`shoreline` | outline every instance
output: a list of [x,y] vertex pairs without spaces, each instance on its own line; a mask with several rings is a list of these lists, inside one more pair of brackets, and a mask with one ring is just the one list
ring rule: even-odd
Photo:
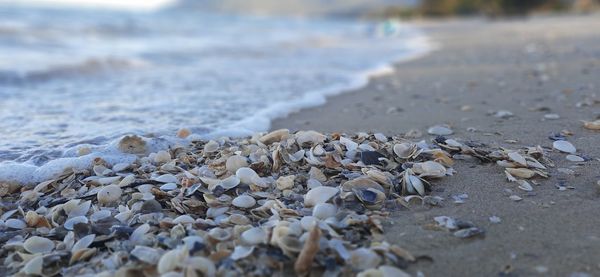
[[[432,140],[433,136],[427,135],[427,128],[437,124],[448,124],[455,131],[451,138],[509,148],[541,146],[552,150],[551,134],[566,130],[572,132],[565,138],[577,147],[578,154],[590,159],[581,163],[570,162],[560,153],[550,153],[556,164],[549,179],[540,181],[531,193],[524,193],[507,181],[502,171],[486,165],[456,165],[457,175],[436,184],[439,189],[432,194],[446,199],[441,207],[420,207],[394,212],[393,219],[385,225],[388,241],[399,244],[414,253],[432,256],[434,263],[424,263],[408,268],[412,272],[423,271],[426,275],[479,276],[503,274],[565,276],[580,272],[595,275],[600,274],[600,265],[592,257],[600,251],[599,237],[592,231],[599,222],[594,215],[600,204],[597,182],[600,178],[596,169],[600,166],[600,133],[583,128],[581,120],[593,120],[598,117],[600,74],[599,64],[600,22],[597,14],[579,16],[549,16],[501,21],[485,21],[478,19],[418,22],[421,29],[443,47],[423,58],[395,65],[395,74],[372,79],[365,88],[329,98],[325,105],[301,111],[273,122],[272,129],[287,128],[294,130],[312,129],[322,132],[381,132],[387,135],[403,134],[415,129],[424,134],[417,139]],[[455,216],[483,225],[487,232],[486,238],[467,242],[457,240],[426,228],[435,216]],[[452,195],[468,194],[464,204],[452,204]],[[525,200],[514,202],[507,197],[515,193]],[[502,219],[498,224],[489,221],[493,215]]]

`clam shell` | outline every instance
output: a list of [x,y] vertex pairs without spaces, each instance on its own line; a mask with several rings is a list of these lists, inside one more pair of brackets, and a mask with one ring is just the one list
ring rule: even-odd
[[350,139],[344,137],[340,137],[339,142],[340,140],[340,144],[344,145],[348,151],[353,151],[357,149],[358,148],[358,144]]
[[236,173],[237,170],[243,167],[247,167],[248,163],[246,157],[245,157],[238,155],[233,155],[226,160],[226,170],[232,173]]
[[525,158],[520,154],[516,152],[510,152],[506,155],[510,158],[509,159],[521,165],[522,166],[527,166],[527,162]]
[[158,151],[154,156],[154,162],[157,164],[163,164],[167,163],[171,161],[171,156],[169,152],[162,150],[160,151]]
[[310,130],[308,131],[300,131],[295,134],[296,141],[299,145],[308,144],[319,144],[324,142],[326,138],[326,136],[320,133],[315,131]]
[[239,208],[250,208],[256,205],[256,200],[252,197],[248,195],[240,195],[233,199],[232,204],[233,205]]
[[50,252],[54,249],[55,245],[52,241],[46,238],[41,237],[37,236],[33,236],[29,238],[23,243],[23,245],[24,249],[30,253],[34,254],[43,253],[48,253]]
[[193,224],[195,221],[195,219],[188,215],[183,215],[179,216],[172,221],[175,224]]
[[232,235],[230,231],[229,230],[218,227],[211,229],[208,233],[209,236],[214,239],[218,241],[223,241],[227,240],[232,237],[230,236]]
[[171,271],[175,270],[178,267],[181,260],[181,251],[179,250],[171,250],[169,251],[168,251],[160,258],[157,266],[157,270],[159,274],[164,274]]
[[431,161],[427,161],[425,162],[417,163],[413,164],[413,171],[421,177],[434,177],[438,178],[443,177],[446,175],[447,171],[445,167],[441,164],[437,162]]
[[428,128],[427,132],[432,135],[443,136],[449,135],[453,134],[453,132],[449,127],[441,125],[438,125]]
[[585,160],[585,159],[579,156],[570,154],[566,156],[566,159],[573,162],[584,162]]
[[333,205],[328,203],[319,203],[314,206],[312,213],[313,217],[323,220],[331,217],[335,216],[337,212],[337,208]]
[[267,234],[262,228],[258,227],[253,227],[243,232],[241,235],[242,242],[249,245],[255,245],[263,243],[266,243],[267,239]]
[[310,207],[314,206],[320,203],[324,203],[328,201],[333,197],[339,193],[339,189],[337,188],[325,186],[321,186],[312,189],[308,191],[304,197],[304,202],[305,206]]
[[82,223],[86,224],[89,222],[87,217],[83,216],[78,216],[76,217],[70,218],[65,221],[63,227],[68,230],[73,230],[74,226],[77,224]]
[[246,258],[247,257],[251,255],[255,248],[254,246],[242,246],[240,245],[235,247],[233,252],[230,257],[231,259],[235,261]]
[[218,150],[219,146],[219,143],[213,140],[211,140],[205,144],[203,149],[204,153],[212,153]]
[[157,263],[160,260],[161,256],[158,250],[155,249],[150,247],[142,246],[138,245],[131,251],[131,255],[144,262],[153,265]]
[[122,189],[117,185],[108,185],[99,190],[97,194],[97,198],[99,203],[102,204],[106,204],[104,205],[116,203],[120,198],[122,194]]
[[314,216],[304,216],[300,221],[301,226],[305,231],[309,231],[313,229],[312,228],[318,224],[318,219]]
[[92,244],[96,236],[95,234],[90,234],[92,235],[88,235],[82,238],[76,243],[75,243],[71,249],[72,254],[73,253],[79,250],[87,248]]
[[6,227],[14,229],[23,229],[27,227],[27,225],[25,221],[18,219],[11,219],[13,218],[6,220],[4,224]]
[[211,260],[207,258],[195,256],[196,257],[191,257],[187,259],[185,263],[187,267],[187,274],[184,276],[198,276],[197,273],[191,273],[190,270],[196,271],[200,271],[202,275],[200,276],[217,276],[217,273],[215,263]]
[[23,268],[22,272],[29,275],[33,275],[40,276],[44,274],[42,274],[43,266],[43,256],[40,255],[33,258],[29,261],[26,264]]
[[570,142],[563,140],[558,140],[553,142],[553,148],[565,153],[568,153],[573,154],[576,152],[576,148]]
[[600,130],[600,119],[593,121],[583,121],[584,128],[591,130]]
[[364,270],[377,267],[381,262],[381,257],[371,250],[366,248],[359,248],[351,252],[351,256],[348,262],[351,265],[355,268],[360,270]]
[[174,183],[179,184],[177,177],[172,174],[163,174],[165,175],[161,175],[153,179],[155,180],[155,181],[163,183]]

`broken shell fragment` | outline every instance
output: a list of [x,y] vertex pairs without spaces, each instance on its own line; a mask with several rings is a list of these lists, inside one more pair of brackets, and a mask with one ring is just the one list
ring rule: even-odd
[[553,148],[565,153],[568,153],[573,154],[576,152],[576,148],[569,142],[564,140],[558,140],[553,142]]
[[427,132],[432,135],[443,136],[449,135],[453,134],[453,131],[447,126],[439,125],[435,125],[437,126],[433,126],[428,129]]
[[233,199],[232,202],[233,205],[239,208],[250,208],[256,205],[256,200],[252,197],[248,195],[240,195]]

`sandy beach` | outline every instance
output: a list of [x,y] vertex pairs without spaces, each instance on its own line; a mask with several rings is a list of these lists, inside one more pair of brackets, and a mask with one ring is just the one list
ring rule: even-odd
[[[581,120],[592,120],[600,117],[600,47],[600,16],[596,15],[522,18],[497,21],[478,19],[417,23],[439,48],[424,58],[397,64],[395,73],[373,79],[365,88],[330,98],[324,106],[304,110],[274,122],[272,129],[287,128],[294,130],[312,129],[323,132],[343,132],[372,131],[389,135],[405,133],[412,129],[420,130],[424,135],[419,139],[430,140],[435,137],[427,134],[427,128],[437,124],[447,124],[456,132],[448,137],[514,149],[538,145],[551,150],[553,141],[548,137],[564,130],[573,133],[566,138],[577,147],[577,152],[590,160],[579,163],[568,161],[563,153],[551,152],[550,157],[556,164],[550,170],[551,178],[540,180],[532,192],[520,191],[515,184],[507,181],[502,169],[497,166],[464,161],[455,164],[456,175],[435,183],[433,195],[445,198],[439,207],[413,205],[409,209],[398,208],[386,224],[386,238],[418,255],[429,255],[434,262],[422,261],[409,267],[408,272],[422,272],[427,276],[600,276],[600,240],[598,210],[600,206],[600,187],[596,184],[600,179],[600,133],[584,129]],[[434,217],[443,215],[468,220],[485,229],[487,234],[481,239],[462,240],[448,233],[428,228]],[[452,195],[468,194],[463,204],[454,204]],[[524,198],[520,202],[509,199],[510,194]],[[490,223],[491,216],[500,217],[501,223]]]

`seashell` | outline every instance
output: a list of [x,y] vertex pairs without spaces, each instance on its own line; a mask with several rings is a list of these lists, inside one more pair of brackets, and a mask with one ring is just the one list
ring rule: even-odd
[[141,138],[135,135],[131,135],[133,136],[126,136],[121,139],[118,144],[118,147],[121,152],[131,154],[142,154],[146,153],[147,149],[146,148],[146,142]]
[[384,134],[380,133],[375,133],[374,135],[375,139],[376,139],[380,142],[384,142],[382,143],[388,142],[388,139]]
[[226,170],[232,173],[236,173],[237,170],[243,167],[247,167],[248,165],[247,159],[245,157],[238,155],[233,155],[226,160]]
[[514,116],[514,115],[511,111],[505,110],[498,110],[494,115],[495,117],[500,118],[506,119]]
[[338,194],[339,190],[338,188],[331,187],[325,186],[321,186],[312,189],[308,191],[304,197],[304,205],[308,207],[314,206],[320,203],[324,203],[328,201],[333,197]]
[[129,237],[129,240],[134,243],[137,243],[143,241],[143,239],[146,233],[148,233],[150,229],[150,225],[146,223],[139,226],[133,231]]
[[346,192],[349,192],[355,189],[363,189],[372,188],[380,191],[383,192],[385,191],[383,187],[381,185],[370,178],[365,176],[366,177],[361,177],[351,180],[345,182],[342,186],[342,190]]
[[168,151],[160,150],[162,151],[158,151],[154,156],[154,162],[157,164],[163,164],[167,163],[171,161],[171,156]]
[[171,271],[175,270],[179,265],[179,264],[182,259],[182,252],[179,250],[172,250],[168,251],[160,257],[157,267],[157,270],[159,274],[164,274]]
[[340,140],[340,144],[344,145],[346,147],[347,151],[353,151],[357,149],[358,148],[358,144],[350,139],[344,137],[340,137],[339,142]]
[[524,168],[505,168],[505,172],[506,172],[511,175],[516,177],[528,179],[534,177],[536,174],[536,172],[532,170]]
[[209,184],[208,189],[212,191],[218,187],[220,187],[224,189],[225,190],[229,190],[234,188],[238,185],[240,184],[240,178],[234,175],[231,176],[226,178],[226,179],[218,181],[217,183]]
[[251,245],[255,245],[268,242],[267,241],[267,233],[261,228],[257,227],[253,227],[245,231],[241,234],[241,240],[246,244]]
[[135,175],[133,174],[131,174],[126,176],[119,182],[118,186],[121,187],[129,186],[131,184],[135,181]]
[[115,172],[120,172],[126,170],[128,167],[129,169],[130,164],[126,163],[118,163],[114,165],[113,164],[112,170]]
[[240,195],[233,199],[232,202],[233,205],[239,208],[250,208],[256,205],[256,200],[252,197],[248,195]]
[[96,182],[101,185],[105,185],[112,184],[118,181],[120,181],[121,177],[119,176],[115,176],[113,177],[105,177],[97,179]]
[[144,246],[136,245],[134,249],[131,251],[131,255],[135,257],[141,261],[152,265],[158,263],[161,257],[159,251],[153,248]]
[[75,225],[80,223],[87,224],[88,222],[88,218],[84,216],[75,216],[77,217],[70,218],[65,221],[63,227],[68,230],[73,230],[73,229]]
[[527,166],[527,162],[525,158],[523,156],[516,152],[510,152],[506,155],[510,158],[509,159],[521,165],[526,167]]
[[309,231],[315,226],[318,224],[318,220],[316,217],[312,216],[304,216],[300,221],[301,226],[305,231]]
[[417,163],[413,164],[412,171],[420,176],[418,177],[433,177],[438,178],[443,177],[446,175],[447,171],[445,167],[441,164],[437,162],[431,161],[427,161],[425,162]]
[[384,265],[380,266],[379,266],[377,270],[382,273],[382,277],[410,277],[411,275],[400,269],[396,267]]
[[141,214],[155,213],[160,212],[162,211],[162,207],[160,203],[157,201],[153,199],[148,200],[144,201],[140,209]]
[[260,142],[266,145],[269,145],[275,142],[279,142],[289,137],[289,130],[287,129],[280,129],[271,132],[265,135],[260,138],[259,139]]
[[570,154],[566,156],[566,159],[572,162],[584,162],[585,160],[585,159],[579,156]]
[[43,256],[39,255],[33,258],[27,262],[23,268],[22,272],[25,274],[30,275],[42,276],[43,266],[44,262],[43,261]]
[[191,135],[191,131],[189,129],[185,128],[182,128],[178,130],[176,134],[177,137],[180,138],[184,139]]
[[179,184],[177,177],[172,174],[163,174],[165,175],[161,175],[153,179],[154,180],[161,183],[174,183]]
[[404,174],[402,181],[403,189],[402,193],[405,194],[417,194],[417,193],[422,196],[426,195],[425,194],[425,186],[422,180],[418,177],[411,174],[412,172],[407,170]]
[[73,253],[80,250],[87,248],[91,245],[96,237],[95,233],[94,234],[88,235],[82,238],[76,243],[75,243],[71,249],[72,254]]
[[576,148],[569,142],[564,140],[558,140],[553,142],[553,148],[565,153],[568,153],[573,154],[576,152]]
[[228,217],[228,221],[233,224],[238,225],[247,225],[251,223],[251,222],[249,218],[243,215],[239,214],[232,214]]
[[231,232],[227,229],[217,227],[212,229],[208,232],[209,237],[217,241],[223,241],[227,240],[231,238]]
[[350,255],[351,255],[350,259],[347,263],[351,265],[355,268],[359,270],[364,270],[377,267],[381,263],[381,258],[373,251],[369,249],[365,248],[359,248],[351,251]]
[[235,247],[233,252],[230,257],[231,259],[235,261],[246,258],[247,257],[251,255],[255,248],[254,246],[243,246],[239,245]]
[[[195,256],[196,257],[191,257],[185,261],[186,267],[186,272],[185,276],[217,276],[217,273],[215,263],[211,260],[207,258],[203,257]],[[196,273],[196,271],[200,271],[200,275]]]
[[600,119],[593,121],[583,121],[583,124],[584,128],[591,130],[600,130]]
[[204,153],[212,153],[218,150],[219,146],[220,146],[219,143],[213,140],[211,140],[205,144],[203,149]]
[[421,152],[415,143],[405,142],[403,143],[395,144],[393,147],[393,151],[395,155],[402,159],[416,158]]
[[310,130],[308,131],[298,131],[295,135],[296,142],[300,145],[307,144],[311,144],[311,145],[323,143],[327,137],[324,135],[320,133],[315,131]]
[[98,203],[106,205],[108,205],[116,203],[120,198],[122,194],[122,189],[117,185],[108,185],[99,190],[97,194]]
[[367,208],[372,209],[380,209],[383,204],[386,198],[385,193],[379,190],[372,188],[356,188],[352,190],[356,196]]
[[361,152],[360,153],[360,159],[363,164],[368,165],[382,165],[382,163],[381,159],[386,157],[384,155],[376,151],[363,151]]
[[277,189],[284,191],[283,190],[294,188],[293,187],[294,185],[295,175],[289,175],[287,176],[283,176],[278,178],[276,182]]
[[453,134],[453,132],[448,126],[440,125],[437,125],[430,127],[427,131],[429,134],[439,136],[444,136]]
[[23,229],[27,227],[27,223],[25,221],[18,219],[11,219],[13,218],[6,220],[4,224],[6,227],[14,229]]
[[533,188],[527,181],[523,180],[519,180],[515,181],[519,184],[518,188],[525,191],[533,191]]
[[266,184],[255,171],[250,168],[246,167],[242,167],[236,171],[236,175],[235,176],[239,179],[242,184],[250,185],[254,185],[265,186]]
[[333,205],[328,203],[319,203],[314,206],[312,214],[313,217],[323,220],[331,217],[335,216],[337,212],[337,208]]
[[177,184],[173,183],[167,183],[165,184],[161,186],[160,185],[160,190],[165,191],[171,191],[177,189]]
[[323,172],[319,169],[315,167],[311,167],[311,168],[309,171],[309,175],[311,179],[315,179],[321,182],[326,182],[327,180],[327,178]]
[[54,248],[55,247],[54,243],[50,240],[49,239],[37,236],[33,236],[29,238],[23,243],[23,245],[24,249],[30,253],[35,254],[42,253],[47,253],[51,252]]
[[175,224],[193,224],[195,221],[195,219],[188,215],[183,215],[179,216],[172,221]]

